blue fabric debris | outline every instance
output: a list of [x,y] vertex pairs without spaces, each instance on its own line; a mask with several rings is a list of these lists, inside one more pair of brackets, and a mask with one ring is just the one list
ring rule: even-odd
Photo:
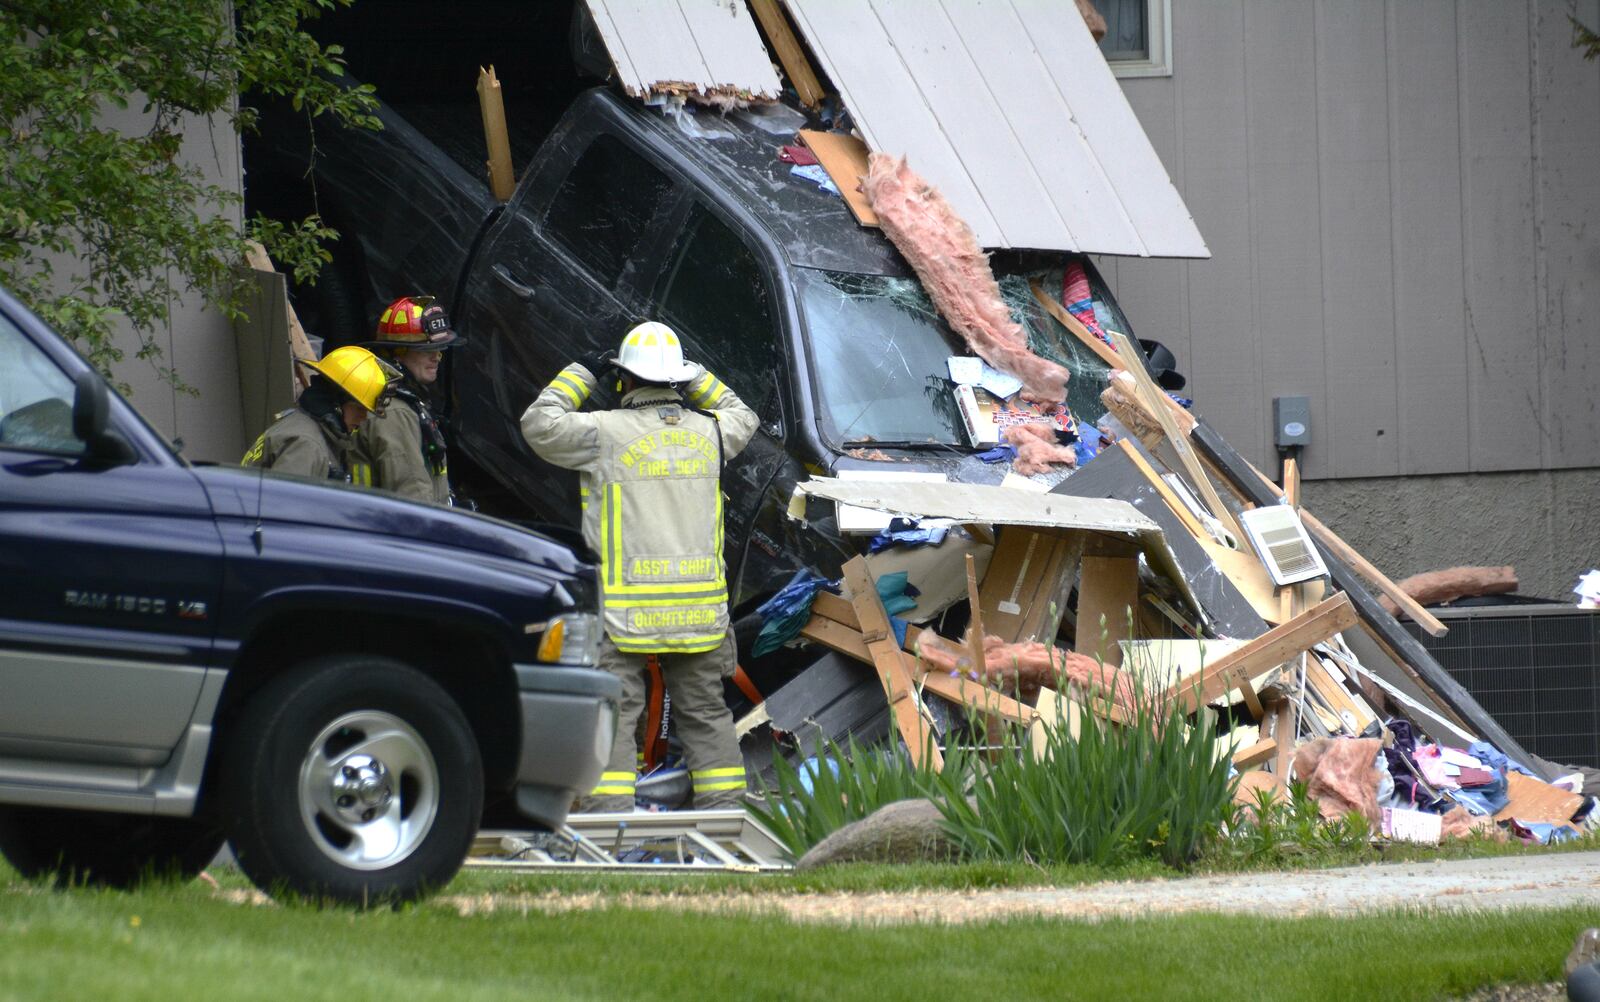
[[987,463],[1012,462],[1016,457],[1016,447],[1008,443],[1004,443],[996,446],[984,452],[976,454],[976,458]]
[[892,518],[887,529],[877,535],[869,542],[868,553],[876,553],[896,546],[913,547],[924,545],[936,546],[942,543],[948,531],[947,527],[921,528],[918,520],[901,517]]
[[778,593],[756,609],[764,623],[751,653],[758,657],[781,648],[796,637],[809,619],[816,592],[824,588],[836,594],[839,590],[837,585],[803,567]]
[[1077,428],[1077,440],[1074,447],[1077,457],[1077,466],[1081,468],[1093,459],[1106,444],[1105,436],[1094,426],[1085,425],[1080,423]]
[[[887,613],[893,617],[916,606],[915,597],[921,593],[908,583],[908,572],[900,571],[880,576],[876,583],[878,593]],[[902,642],[904,630],[900,630]]]
[[810,165],[796,165],[789,168],[792,175],[814,183],[824,191],[837,196],[842,194],[824,168],[818,164]]
[[1479,740],[1470,745],[1468,749],[1469,754],[1492,767],[1494,771],[1504,774],[1509,770],[1513,770],[1534,778],[1538,778],[1533,772],[1521,764],[1511,760],[1491,744]]

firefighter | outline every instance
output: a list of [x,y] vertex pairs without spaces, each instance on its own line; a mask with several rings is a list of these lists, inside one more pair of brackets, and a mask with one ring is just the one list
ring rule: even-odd
[[341,481],[371,487],[373,466],[353,433],[373,414],[382,414],[392,387],[398,382],[399,373],[363,347],[349,346],[331,351],[321,362],[301,359],[301,363],[315,372],[294,409],[284,412],[256,441],[244,456],[241,463],[308,477]]
[[[685,363],[679,338],[667,325],[650,321],[631,328],[614,359],[608,350],[586,363],[571,363],[545,387],[521,418],[521,432],[537,455],[554,465],[578,471],[584,538],[601,557],[602,666],[623,680],[623,695],[615,740],[601,782],[577,805],[580,811],[632,810],[636,783],[637,725],[645,703],[647,657],[657,655],[692,780],[696,808],[738,806],[745,790],[745,773],[731,713],[723,699],[722,680],[735,672],[736,648],[729,622],[727,581],[723,555],[722,467],[747,446],[759,418],[729,388],[699,365]],[[623,396],[618,409],[585,413],[580,411],[602,376],[616,367]]]
[[381,314],[374,341],[365,345],[399,366],[404,375],[395,390],[396,403],[385,414],[367,423],[358,436],[373,460],[375,486],[421,501],[447,505],[455,503],[449,484],[446,443],[438,421],[429,403],[437,379],[442,351],[462,342],[452,330],[446,311],[428,295],[395,299]]

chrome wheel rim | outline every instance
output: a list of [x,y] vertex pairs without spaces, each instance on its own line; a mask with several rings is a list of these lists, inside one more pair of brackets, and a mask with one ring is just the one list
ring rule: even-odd
[[309,745],[300,769],[298,791],[300,813],[308,833],[320,851],[342,867],[370,871],[394,866],[409,857],[427,836],[439,806],[438,768],[426,744],[414,729],[398,717],[382,711],[366,710],[344,714],[326,725]]

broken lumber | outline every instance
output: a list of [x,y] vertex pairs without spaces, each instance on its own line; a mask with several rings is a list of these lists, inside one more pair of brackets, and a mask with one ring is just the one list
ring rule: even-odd
[[509,201],[516,189],[501,85],[497,78],[494,67],[490,65],[487,69],[481,67],[476,87],[478,94],[487,150],[486,166],[491,192],[496,199],[503,203]]
[[[1434,637],[1444,637],[1449,629],[1401,589],[1375,566],[1307,510],[1301,509],[1302,520],[1326,557],[1331,552],[1352,568]],[[1134,391],[1133,377],[1113,352],[1111,365],[1118,370],[1101,396],[1102,402],[1117,419],[1149,446],[1158,438],[1166,438],[1156,419]],[[1208,466],[1244,500],[1258,505],[1276,503],[1284,492],[1275,484],[1229,446],[1228,451],[1237,462],[1235,467],[1226,467],[1202,446],[1200,450]],[[1179,430],[1193,440],[1196,427],[1203,423],[1163,394]],[[1247,473],[1252,482],[1247,486],[1239,480]],[[1255,489],[1258,485],[1264,489],[1264,494]],[[1211,436],[1220,439],[1213,430]]]
[[1171,400],[1155,383],[1149,373],[1137,348],[1126,335],[1109,329],[1107,333],[1117,348],[1118,354],[1126,359],[1137,359],[1137,364],[1124,364],[1132,376],[1148,410],[1156,416],[1168,440],[1214,518],[1232,531],[1236,540],[1244,540],[1245,534],[1231,511],[1226,507],[1189,443],[1188,436],[1179,430],[1166,402]]
[[863,558],[857,555],[843,566],[843,575],[851,593],[851,603],[861,627],[861,636],[882,684],[895,722],[913,763],[921,767],[926,761],[935,771],[943,768],[943,757],[916,692],[916,688],[871,575]]
[[864,143],[850,135],[812,130],[801,130],[798,134],[800,142],[810,149],[839,190],[848,207],[860,225],[868,227],[880,227],[880,221],[863,189],[863,180],[868,173],[868,150]]
[[[1442,710],[1453,713],[1466,730],[1475,732],[1506,755],[1525,763],[1530,769],[1543,772],[1543,766],[1488,713],[1378,602],[1356,574],[1333,549],[1324,546],[1323,553],[1333,584],[1351,598],[1365,627],[1393,661],[1409,673]],[[1197,446],[1242,496],[1259,504],[1277,503],[1269,485],[1206,421],[1200,420],[1191,436]]]
[[816,109],[824,95],[824,91],[789,21],[776,0],[750,0],[750,7],[777,56],[787,78],[795,90],[801,104],[808,109]]
[[1206,666],[1199,675],[1177,680],[1168,691],[1167,697],[1177,699],[1190,713],[1226,692],[1230,689],[1230,676],[1237,674],[1249,678],[1289,661],[1336,634],[1357,624],[1359,620],[1348,597],[1340,594],[1250,641]]
[[1242,772],[1255,766],[1260,765],[1273,758],[1277,751],[1278,743],[1274,738],[1268,737],[1260,740],[1248,747],[1241,749],[1233,754],[1232,761],[1235,768]]

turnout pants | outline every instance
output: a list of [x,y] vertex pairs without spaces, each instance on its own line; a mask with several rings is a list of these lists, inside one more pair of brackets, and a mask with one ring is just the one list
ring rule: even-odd
[[[671,705],[673,718],[691,775],[695,809],[739,807],[746,787],[744,767],[731,713],[724,700],[722,680],[734,673],[736,654],[734,635],[730,628],[717,650],[698,654],[657,653]],[[637,732],[647,693],[646,655],[621,653],[607,636],[601,641],[600,666],[622,680],[622,693],[617,729],[609,761],[598,785],[576,805],[579,812],[629,811],[633,809],[639,749]]]

